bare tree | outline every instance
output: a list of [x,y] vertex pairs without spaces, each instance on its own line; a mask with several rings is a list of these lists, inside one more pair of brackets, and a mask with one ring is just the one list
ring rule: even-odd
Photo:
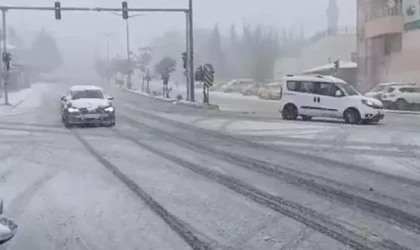
[[160,62],[155,65],[155,72],[160,75],[163,82],[163,93],[162,93],[164,97],[169,98],[169,92],[168,85],[170,77],[170,74],[175,71],[176,67],[176,60],[170,57],[164,57]]

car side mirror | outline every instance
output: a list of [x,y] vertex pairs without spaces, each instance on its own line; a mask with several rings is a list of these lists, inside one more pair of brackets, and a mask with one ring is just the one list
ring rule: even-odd
[[65,101],[67,99],[66,96],[64,96],[60,98],[62,99],[60,100]]
[[110,100],[114,100],[114,97],[110,96],[107,96],[107,99]]
[[337,90],[335,94],[336,97],[340,97],[344,96],[343,92],[339,90]]

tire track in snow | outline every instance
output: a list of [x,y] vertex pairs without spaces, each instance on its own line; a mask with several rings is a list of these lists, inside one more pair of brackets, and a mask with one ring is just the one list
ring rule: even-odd
[[246,197],[263,206],[271,209],[303,224],[308,227],[333,239],[345,245],[357,250],[377,250],[381,249],[396,250],[407,250],[409,249],[391,241],[382,239],[371,240],[348,230],[331,219],[331,218],[299,204],[267,193],[251,186],[239,180],[212,170],[170,154],[141,142],[130,136],[125,135],[114,129],[114,131],[126,139],[156,155],[164,158],[224,186],[229,189]]
[[325,198],[330,199],[352,208],[356,207],[361,210],[366,212],[377,218],[379,218],[416,233],[420,235],[420,217],[406,212],[397,208],[383,204],[377,201],[366,198],[357,193],[350,192],[343,188],[344,185],[328,179],[303,173],[299,171],[289,169],[283,166],[224,151],[198,143],[195,141],[185,139],[157,128],[135,120],[129,117],[124,117],[125,120],[135,126],[141,126],[146,127],[149,131],[176,143],[176,144],[200,153],[213,156],[218,159],[226,161],[238,166],[260,173],[264,175],[276,178],[281,181],[302,189]]
[[316,155],[310,155],[304,152],[303,153],[288,149],[284,147],[280,148],[253,142],[236,137],[228,134],[224,134],[200,128],[187,124],[152,114],[132,108],[126,108],[130,111],[133,111],[139,114],[143,117],[165,124],[183,129],[189,130],[201,135],[219,139],[223,141],[228,141],[236,144],[269,152],[276,153],[286,153],[296,157],[303,158],[328,167],[347,169],[351,169],[363,173],[376,176],[380,178],[386,178],[397,181],[401,183],[408,184],[413,186],[420,187],[420,181],[386,173],[359,166],[355,164],[342,162]]
[[82,144],[88,151],[99,162],[107,169],[117,178],[122,182],[134,193],[146,203],[152,211],[156,213],[159,217],[165,221],[169,227],[181,237],[192,249],[197,250],[203,250],[212,249],[211,244],[200,239],[188,224],[173,215],[157,202],[148,194],[136,183],[115,166],[103,157],[89,144],[87,140],[82,137],[77,131],[72,130],[75,136]]

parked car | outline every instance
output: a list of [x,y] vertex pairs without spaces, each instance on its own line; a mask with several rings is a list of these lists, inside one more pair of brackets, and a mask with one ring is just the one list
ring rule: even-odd
[[229,93],[234,92],[239,93],[244,89],[249,87],[255,83],[253,80],[249,79],[234,79],[221,87],[221,90],[226,93]]
[[414,84],[414,83],[396,82],[385,82],[383,83],[379,83],[372,89],[366,93],[364,95],[368,97],[372,97],[381,100],[382,95],[387,88],[391,86],[399,85]]
[[247,87],[246,87],[240,91],[242,92],[241,93],[246,96],[257,96],[259,91],[262,86],[262,84],[256,83],[254,84],[252,84]]
[[419,108],[420,104],[420,85],[406,84],[408,85],[394,85],[387,88],[386,91],[382,94],[381,99],[386,107],[388,108],[401,110],[413,108]]
[[112,103],[113,97],[104,95],[102,88],[95,86],[88,86],[80,85],[78,86],[72,86],[66,96],[61,97],[61,111],[62,120],[66,127],[69,127],[75,125],[92,124],[114,126],[115,124],[115,108]]
[[384,118],[384,114],[383,105],[381,101],[374,98],[364,96],[358,92],[355,88],[341,79],[330,76],[322,76],[318,75],[312,76],[295,76],[292,75],[285,77],[280,97],[280,109],[283,119],[294,120],[299,116],[304,120],[309,120],[313,117],[318,117],[339,118],[344,119],[345,123],[358,124],[364,122],[376,123]]
[[269,83],[260,88],[258,92],[258,97],[261,99],[276,100],[280,99],[281,86],[282,84],[278,82],[271,82],[273,83]]

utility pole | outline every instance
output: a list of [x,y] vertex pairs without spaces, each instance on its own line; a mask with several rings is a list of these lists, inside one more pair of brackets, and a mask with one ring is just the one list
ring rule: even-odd
[[131,67],[130,50],[130,36],[129,23],[129,19],[126,19],[126,40],[127,58],[128,75],[127,78],[127,85],[128,89],[131,89],[132,87],[131,77],[132,71]]
[[193,57],[194,52],[193,23],[193,5],[192,0],[189,0],[189,12],[188,17],[189,27],[188,32],[189,30],[189,49],[187,53],[189,61],[189,66],[188,71],[189,75],[190,91],[190,99],[193,103],[195,101],[194,80],[194,64]]
[[[189,23],[189,13],[186,13],[186,51],[184,55],[183,53],[184,71],[186,79],[186,100],[189,101],[190,99],[190,76],[189,72],[190,70],[190,66],[189,68],[190,61],[188,58],[189,54],[188,51],[190,50],[189,31],[190,26]],[[185,58],[184,56],[185,54]]]
[[107,39],[106,51],[107,55],[107,60],[109,63],[111,59],[110,58],[110,44],[111,36],[115,35],[112,33],[105,33],[103,34]]
[[[8,52],[7,51],[7,34],[6,15],[6,11],[8,10],[2,9],[2,38],[3,44],[2,53],[2,62],[4,57]],[[8,74],[8,70],[6,67],[6,62],[3,62],[2,66],[3,80],[3,84],[5,99],[5,105],[9,105],[8,95],[7,86]]]

